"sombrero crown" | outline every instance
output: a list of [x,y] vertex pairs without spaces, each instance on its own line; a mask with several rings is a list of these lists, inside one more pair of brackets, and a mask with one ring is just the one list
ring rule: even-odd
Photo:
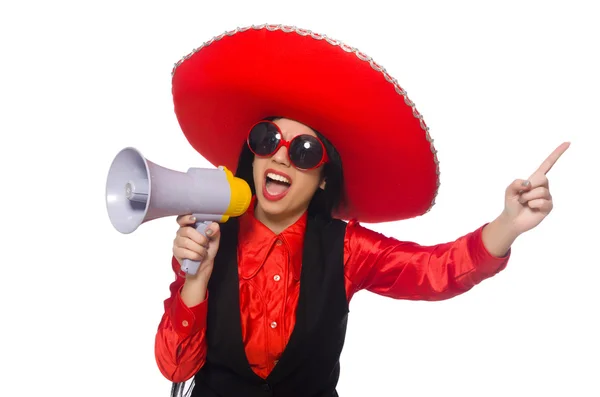
[[439,164],[429,131],[422,117],[399,84],[387,71],[362,52],[341,42],[307,30],[278,25],[261,25],[237,29],[213,38],[175,64],[172,75],[172,89],[175,113],[183,132],[193,148],[214,165],[223,165],[235,171],[242,146],[252,123],[269,116],[282,116],[305,124],[325,135],[341,155],[345,180],[346,205],[335,216],[370,223],[400,220],[425,214],[434,205],[439,185]]

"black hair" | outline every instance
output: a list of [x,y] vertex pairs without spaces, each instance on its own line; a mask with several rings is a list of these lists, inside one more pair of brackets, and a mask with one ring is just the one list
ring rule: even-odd
[[[308,215],[328,220],[331,219],[334,212],[343,205],[345,196],[344,191],[344,182],[342,162],[341,157],[331,142],[319,132],[313,129],[318,138],[322,141],[327,153],[329,160],[323,167],[323,178],[326,180],[325,189],[318,188],[311,200],[308,207]],[[253,176],[252,164],[254,159],[254,155],[245,142],[241,149],[235,176],[248,182],[253,195],[256,193]],[[282,117],[267,117],[265,120],[274,121]]]

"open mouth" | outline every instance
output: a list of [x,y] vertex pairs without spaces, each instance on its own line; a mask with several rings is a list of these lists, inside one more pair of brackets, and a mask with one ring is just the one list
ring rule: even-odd
[[280,198],[288,191],[291,185],[291,180],[290,178],[279,173],[268,171],[265,176],[265,191],[267,198],[271,199],[275,199]]

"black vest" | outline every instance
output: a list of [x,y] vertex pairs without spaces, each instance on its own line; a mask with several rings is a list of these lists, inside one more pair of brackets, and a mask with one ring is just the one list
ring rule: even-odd
[[247,360],[242,338],[239,302],[239,285],[237,255],[238,220],[233,218],[221,226],[221,242],[209,284],[209,293],[207,327],[207,362],[195,376],[192,397],[328,397],[337,396],[336,388],[340,371],[339,359],[344,343],[349,309],[345,290],[344,273],[344,240],[346,223],[338,220],[324,221],[308,217],[305,235],[298,306],[296,312],[296,323],[288,344],[276,366],[267,379],[263,379],[253,372]]

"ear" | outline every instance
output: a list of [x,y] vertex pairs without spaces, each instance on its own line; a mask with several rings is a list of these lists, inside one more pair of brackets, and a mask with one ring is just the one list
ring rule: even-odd
[[321,188],[319,189],[325,190],[326,185],[326,181],[325,178],[324,178],[319,186]]

